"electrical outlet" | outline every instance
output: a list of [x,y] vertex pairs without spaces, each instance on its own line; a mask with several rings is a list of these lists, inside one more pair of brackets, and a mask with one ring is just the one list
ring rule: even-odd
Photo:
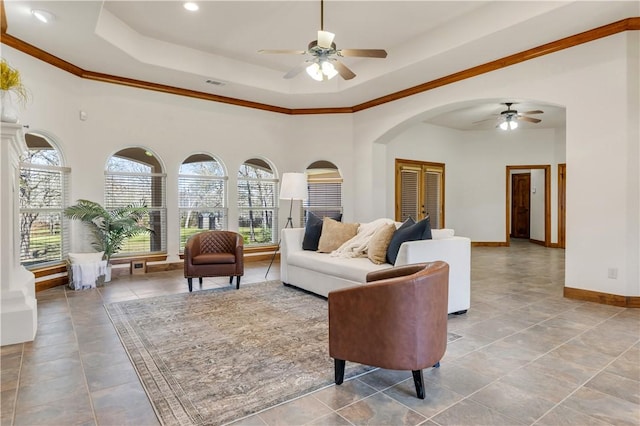
[[618,269],[616,268],[608,268],[608,278],[611,279],[617,279]]

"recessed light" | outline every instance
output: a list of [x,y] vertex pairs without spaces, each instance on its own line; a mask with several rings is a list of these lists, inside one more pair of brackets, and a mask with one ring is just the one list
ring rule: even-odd
[[32,8],[31,13],[35,18],[44,23],[48,23],[54,21],[55,17],[52,13],[45,10],[37,9],[33,9]]
[[194,2],[185,2],[183,5],[184,8],[189,11],[195,11],[199,10],[199,6]]

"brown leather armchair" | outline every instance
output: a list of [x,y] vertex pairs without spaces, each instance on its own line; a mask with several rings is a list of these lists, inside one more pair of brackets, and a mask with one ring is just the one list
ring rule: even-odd
[[184,251],[184,275],[188,282],[189,291],[192,292],[192,278],[199,278],[199,283],[202,288],[202,277],[208,277],[229,276],[232,285],[234,275],[236,279],[236,288],[239,289],[241,276],[244,272],[243,255],[243,238],[240,234],[230,231],[218,231],[214,230],[201,232],[190,237],[186,243]]
[[425,398],[422,369],[433,366],[438,367],[447,347],[448,287],[449,264],[441,261],[416,264],[376,271],[367,275],[368,284],[330,292],[328,296],[329,310],[329,352],[335,363],[335,383],[339,385],[343,382],[346,360],[372,366],[395,370],[412,370],[417,395],[421,400]]

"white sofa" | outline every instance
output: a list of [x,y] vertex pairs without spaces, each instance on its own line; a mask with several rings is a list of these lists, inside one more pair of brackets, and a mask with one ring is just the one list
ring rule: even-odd
[[[369,272],[393,267],[387,263],[376,265],[367,258],[352,258],[334,257],[329,254],[301,249],[305,228],[288,228],[282,230],[281,251],[281,279],[284,284],[297,287],[325,297],[331,291],[366,283],[366,276]],[[401,244],[395,266],[439,260],[447,262],[450,267],[448,313],[465,313],[470,306],[470,238],[454,236],[454,231],[449,229],[432,229],[433,239],[407,242]]]

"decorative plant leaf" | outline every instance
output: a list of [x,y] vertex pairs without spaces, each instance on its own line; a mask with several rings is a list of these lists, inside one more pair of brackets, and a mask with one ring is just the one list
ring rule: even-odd
[[111,257],[122,249],[122,246],[127,239],[142,234],[153,233],[153,230],[140,225],[140,221],[148,214],[148,208],[144,203],[132,204],[111,210],[107,210],[98,203],[89,200],[79,199],[76,204],[65,209],[64,214],[71,219],[79,220],[88,226],[93,237],[92,247],[98,251],[104,251],[104,258],[109,262]]

